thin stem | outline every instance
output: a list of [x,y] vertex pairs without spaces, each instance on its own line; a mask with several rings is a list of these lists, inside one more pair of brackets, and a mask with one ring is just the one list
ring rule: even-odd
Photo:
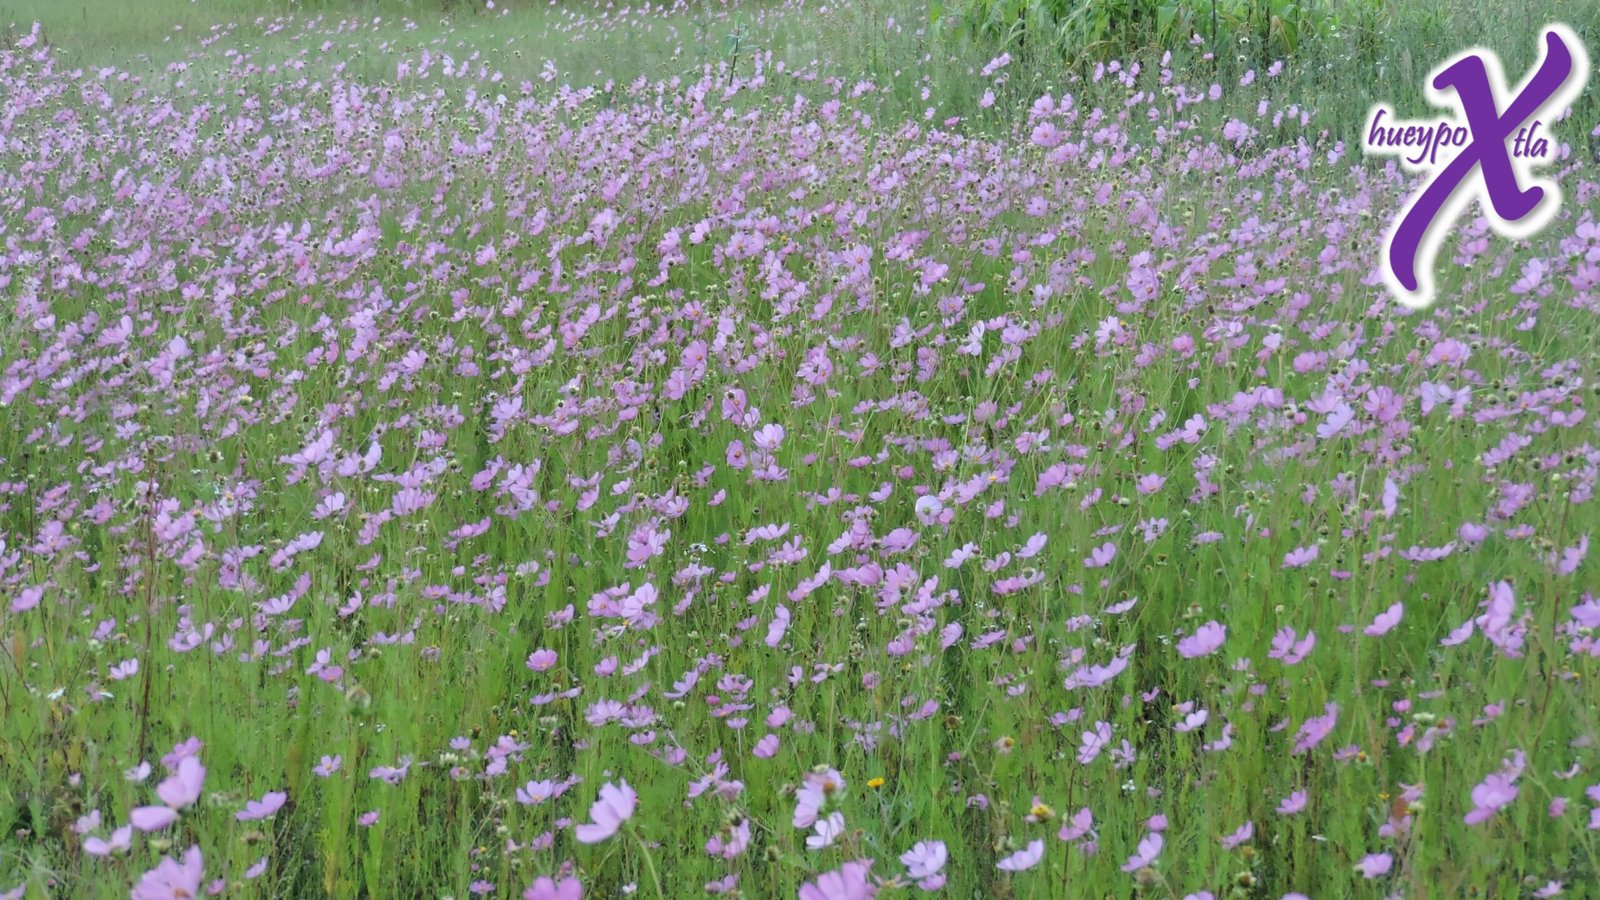
[[645,863],[655,889],[658,900],[665,900],[665,895],[659,875],[654,864],[652,854],[637,829],[629,829],[632,835],[642,851]]

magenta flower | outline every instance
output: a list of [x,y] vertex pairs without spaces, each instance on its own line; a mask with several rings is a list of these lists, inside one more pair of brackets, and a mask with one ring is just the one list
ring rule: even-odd
[[637,795],[624,779],[618,786],[608,783],[600,787],[598,800],[590,807],[590,814],[593,824],[581,824],[575,827],[575,836],[579,842],[587,844],[599,843],[615,835],[623,823],[632,817],[637,805]]

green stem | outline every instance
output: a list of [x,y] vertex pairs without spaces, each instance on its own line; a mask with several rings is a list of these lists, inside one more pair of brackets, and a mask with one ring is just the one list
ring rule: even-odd
[[643,839],[636,829],[629,830],[642,851],[645,863],[655,889],[658,900],[665,900],[665,894],[650,851]]

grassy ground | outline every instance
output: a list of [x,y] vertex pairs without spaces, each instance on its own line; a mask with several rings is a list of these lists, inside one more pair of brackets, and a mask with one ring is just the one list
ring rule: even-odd
[[[438,0],[156,0],[136,4],[2,0],[0,22],[24,28],[37,20],[67,57],[85,64],[160,68],[193,51],[195,39],[221,25],[237,31],[233,41],[266,51],[290,46],[305,21],[361,19],[363,43],[442,47],[476,54],[510,79],[534,78],[553,62],[563,82],[586,84],[681,77],[706,65],[747,65],[756,50],[793,69],[824,59],[831,72],[879,85],[896,117],[921,113],[925,88],[940,97],[942,110],[980,122],[1009,124],[1032,99],[1092,70],[1089,65],[1048,52],[1036,54],[971,38],[951,12],[935,25],[923,4],[878,0],[847,4],[687,2],[603,9],[581,4],[506,1],[491,11],[482,3],[439,4]],[[1341,23],[1326,42],[1308,43],[1275,85],[1281,97],[1296,99],[1334,134],[1356,134],[1374,98],[1384,98],[1406,109],[1426,110],[1420,84],[1433,64],[1464,46],[1492,46],[1512,73],[1522,73],[1536,58],[1539,27],[1556,20],[1572,25],[1589,46],[1600,45],[1600,7],[1585,0],[1546,0],[1494,10],[1457,0],[1377,4],[1350,0],[1329,0],[1324,12]],[[1171,48],[1184,72],[1231,80],[1266,65],[1248,43]],[[1015,50],[1016,60],[994,106],[979,106],[990,86],[971,76],[1002,49]],[[1578,121],[1600,121],[1600,92],[1589,91],[1576,109]],[[365,69],[360,54],[351,60],[351,74],[370,79],[390,74]],[[609,41],[620,21],[626,21],[627,41]]]

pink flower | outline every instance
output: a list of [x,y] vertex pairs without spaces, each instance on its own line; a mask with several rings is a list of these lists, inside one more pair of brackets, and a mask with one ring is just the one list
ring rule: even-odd
[[555,665],[558,659],[558,654],[553,650],[542,648],[535,651],[528,657],[526,664],[529,669],[536,672],[542,672],[547,671]]
[[191,846],[185,853],[181,864],[166,855],[155,868],[144,873],[131,892],[132,900],[192,900],[200,895],[203,870],[202,854],[197,846]]
[[1364,630],[1365,635],[1373,637],[1380,636],[1388,632],[1400,622],[1404,609],[1402,602],[1396,602],[1384,612],[1379,614]]
[[753,442],[758,449],[768,452],[777,451],[785,436],[785,429],[780,425],[772,423],[763,426],[753,434]]
[[116,852],[127,851],[131,846],[131,838],[133,830],[132,826],[124,826],[113,831],[112,835],[109,841],[93,836],[86,838],[83,844],[84,851],[90,855],[104,857]]
[[1085,567],[1090,569],[1099,568],[1109,565],[1116,555],[1116,548],[1114,544],[1108,541],[1096,548],[1092,549],[1089,556],[1083,560]]
[[625,821],[631,818],[637,806],[637,795],[624,779],[619,786],[608,783],[600,787],[598,800],[591,806],[590,814],[594,824],[582,824],[575,827],[575,836],[579,842],[587,844],[599,843],[613,836]]
[[527,889],[523,892],[523,900],[582,900],[583,892],[581,883],[577,878],[569,876],[562,879],[559,883],[548,877],[540,877]]
[[814,827],[815,834],[806,839],[807,848],[813,850],[820,850],[833,845],[845,830],[846,823],[843,814],[838,811],[834,811],[824,819],[819,820]]
[[135,808],[130,813],[130,820],[133,827],[144,832],[149,832],[161,830],[176,822],[179,817],[177,811],[165,806],[144,806]]
[[996,865],[1001,871],[1019,872],[1033,868],[1041,861],[1044,849],[1044,841],[1036,838],[1023,850],[1017,852],[1003,859]]
[[1254,830],[1253,821],[1248,821],[1233,833],[1220,839],[1221,847],[1225,850],[1231,850],[1253,838]]
[[1089,807],[1084,807],[1074,814],[1068,822],[1064,824],[1058,833],[1058,838],[1063,841],[1074,841],[1086,835],[1092,827],[1093,821],[1092,813]]
[[236,820],[241,821],[252,821],[266,818],[277,812],[286,802],[287,796],[286,792],[267,792],[260,801],[252,800],[247,802],[245,810],[236,813]]
[[1337,704],[1327,702],[1324,715],[1308,718],[1297,732],[1295,742],[1291,750],[1291,755],[1300,755],[1318,744],[1330,734],[1337,722]]
[[1317,559],[1319,552],[1319,547],[1315,544],[1302,548],[1296,548],[1285,555],[1283,562],[1283,568],[1287,569],[1304,567]]
[[917,880],[929,878],[941,871],[948,859],[948,851],[943,841],[923,841],[918,843],[909,851],[899,857],[900,861],[907,866],[907,876]]
[[162,782],[156,789],[157,794],[168,807],[175,810],[183,809],[196,801],[200,797],[205,775],[205,768],[195,756],[186,756],[177,763],[176,774]]
[[844,864],[840,869],[821,874],[815,881],[803,883],[798,892],[799,900],[866,900],[875,896],[876,888],[868,879],[870,861],[853,861]]
[[828,797],[843,791],[845,782],[841,774],[832,768],[821,772],[806,773],[801,786],[797,791],[797,805],[793,818],[793,826],[797,828],[809,828],[816,822],[822,808]]
[[1499,809],[1513,801],[1518,796],[1518,789],[1511,778],[1496,772],[1486,777],[1483,782],[1473,788],[1471,792],[1471,798],[1475,808],[1463,817],[1466,824],[1475,825],[1486,821]]
[[1283,815],[1293,815],[1304,809],[1309,795],[1304,791],[1296,791],[1280,802],[1277,811]]
[[1149,865],[1153,863],[1160,854],[1164,845],[1164,837],[1159,833],[1151,833],[1141,840],[1136,849],[1135,854],[1131,856],[1121,869],[1125,872],[1132,872]]
[[1186,658],[1197,658],[1214,652],[1222,646],[1226,636],[1226,628],[1213,620],[1199,627],[1192,635],[1179,641],[1177,647],[1179,654]]
[[1137,490],[1143,494],[1153,494],[1159,491],[1166,482],[1166,478],[1160,474],[1152,473],[1141,476],[1137,481],[1136,486]]
[[1360,861],[1355,868],[1367,879],[1375,879],[1389,872],[1392,868],[1393,858],[1388,852],[1379,854],[1369,854]]

